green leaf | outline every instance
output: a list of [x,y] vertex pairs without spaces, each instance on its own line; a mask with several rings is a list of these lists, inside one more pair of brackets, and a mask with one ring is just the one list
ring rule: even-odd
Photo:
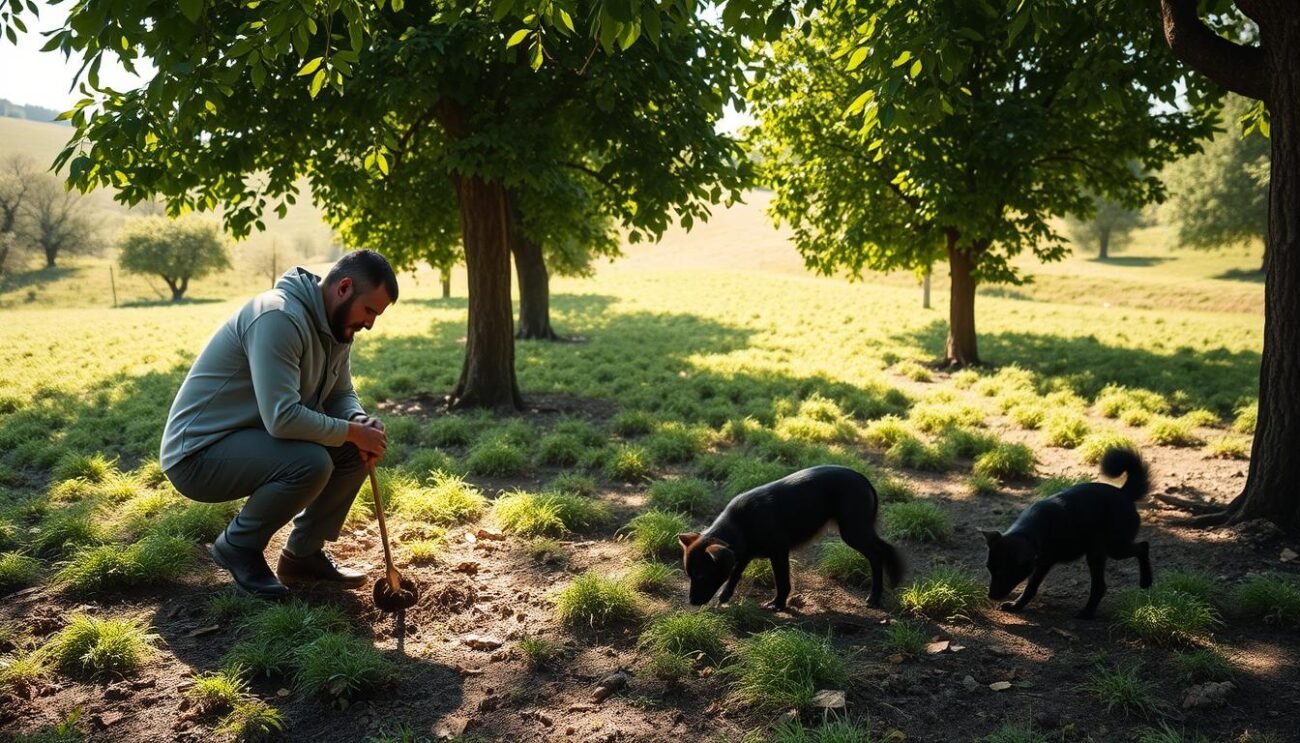
[[530,67],[535,71],[539,70],[543,63],[543,52],[541,44],[539,43],[532,46],[531,53]]
[[515,0],[496,0],[493,6],[492,19],[497,22],[501,21],[509,14],[515,4]]
[[850,57],[846,70],[851,71],[859,67],[866,59],[868,55],[868,49],[864,46],[859,46]]
[[917,58],[913,63],[909,71],[909,73],[912,78],[915,78],[919,76],[922,70],[923,65],[921,60]]
[[563,24],[570,32],[576,32],[576,30],[572,19],[569,13],[562,8],[557,9]]
[[874,97],[875,93],[873,90],[866,90],[854,99],[845,111],[843,115],[846,117],[851,116],[863,110],[864,106]]
[[316,72],[320,67],[323,61],[323,57],[317,57],[308,61],[296,74],[296,76],[305,76]]
[[314,75],[309,87],[309,96],[314,99],[320,91],[326,79],[326,70],[318,70],[315,75]]
[[507,43],[507,48],[510,48],[519,44],[525,40],[531,31],[531,29],[524,28],[516,31],[509,39]]
[[389,174],[389,166],[388,161],[384,153],[380,152],[375,155],[375,161],[380,173],[386,176]]
[[187,19],[193,23],[197,23],[202,13],[204,4],[204,0],[179,0],[179,4],[181,12]]
[[393,12],[398,13],[402,11],[404,7],[404,0],[391,0],[390,4]]
[[912,59],[912,52],[909,50],[905,50],[893,61],[892,67],[897,68],[905,64]]

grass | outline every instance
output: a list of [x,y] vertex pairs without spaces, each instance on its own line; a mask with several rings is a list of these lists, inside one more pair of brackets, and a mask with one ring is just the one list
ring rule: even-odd
[[467,446],[474,440],[477,430],[477,426],[464,416],[456,415],[446,415],[434,419],[426,426],[423,436],[425,442],[435,447]]
[[680,656],[698,657],[715,662],[722,660],[725,650],[724,639],[731,634],[731,623],[721,614],[705,611],[680,611],[659,615],[650,621],[640,636],[639,645],[656,652],[665,652]]
[[709,432],[705,429],[689,426],[677,421],[670,421],[659,424],[654,432],[645,440],[644,444],[653,460],[659,465],[689,463],[705,450],[709,442]]
[[1090,475],[1060,475],[1046,478],[1040,481],[1034,488],[1034,493],[1037,498],[1049,497],[1077,485],[1092,482],[1094,478]]
[[529,462],[529,454],[517,444],[503,438],[491,438],[472,446],[464,463],[469,472],[476,475],[499,477],[511,477],[519,474],[525,470]]
[[863,441],[869,446],[880,449],[889,449],[906,437],[914,435],[906,422],[898,416],[888,415],[868,423],[863,433]]
[[627,575],[627,581],[636,590],[650,593],[663,592],[670,588],[674,577],[678,573],[678,569],[661,562],[642,561],[633,564]]
[[869,724],[848,719],[830,716],[815,727],[805,727],[799,721],[786,719],[779,722],[772,731],[770,739],[772,743],[876,743],[895,739],[888,737],[880,737],[873,734]]
[[[408,518],[442,526],[450,526],[475,520],[481,516],[487,508],[487,500],[477,488],[456,476],[444,473],[434,473],[428,487],[409,488],[397,496],[395,511]],[[385,507],[394,508],[386,502]]]
[[537,463],[541,465],[560,466],[573,466],[579,464],[587,447],[580,438],[572,434],[560,433],[551,433],[539,440],[535,457]]
[[545,563],[561,563],[568,555],[563,545],[554,539],[546,538],[537,538],[530,541],[527,546],[527,552],[533,560]]
[[973,473],[966,481],[969,488],[972,494],[980,496],[989,496],[996,495],[1001,492],[1002,484],[997,478],[983,473]]
[[212,673],[202,674],[194,678],[194,685],[184,692],[185,697],[199,714],[210,714],[233,709],[247,689],[247,683],[240,668],[232,668]]
[[1158,713],[1162,707],[1154,695],[1154,685],[1139,676],[1139,665],[1135,664],[1114,666],[1099,664],[1088,676],[1084,689],[1096,697],[1107,714],[1118,713],[1128,716],[1138,716],[1149,717]]
[[1236,414],[1231,426],[1232,430],[1239,433],[1249,434],[1253,434],[1257,425],[1258,406],[1258,402],[1253,402],[1248,405],[1242,406],[1236,409]]
[[743,641],[737,651],[734,663],[724,670],[733,677],[733,688],[740,699],[764,709],[804,708],[808,706],[817,690],[843,688],[848,679],[848,673],[844,663],[826,638],[796,629],[789,628],[766,631]]
[[870,586],[871,580],[871,564],[860,552],[839,540],[832,540],[824,543],[816,566],[817,570],[828,577],[845,584],[862,587]]
[[1160,721],[1158,727],[1152,728],[1146,728],[1138,732],[1135,743],[1210,743],[1209,739],[1196,733],[1187,733],[1185,729],[1175,729],[1166,721]]
[[1036,463],[1036,458],[1031,449],[1024,444],[1014,443],[1002,443],[979,455],[974,461],[973,474],[986,476],[1004,482],[1028,479],[1033,474]]
[[542,637],[525,637],[520,639],[518,645],[525,658],[527,665],[533,669],[548,667],[563,656],[563,648],[560,644]]
[[578,473],[566,472],[557,476],[550,481],[548,490],[591,498],[596,496],[599,491],[596,481],[588,475]]
[[791,473],[794,469],[784,464],[759,460],[750,460],[746,459],[740,461],[733,466],[725,479],[724,490],[724,495],[729,498],[757,487],[782,478]]
[[1205,636],[1212,628],[1220,623],[1219,615],[1207,601],[1199,596],[1180,590],[1162,582],[1151,589],[1127,591],[1120,598],[1117,624],[1147,643],[1158,645],[1188,645]]
[[943,473],[954,467],[954,452],[940,445],[928,444],[915,436],[909,435],[900,439],[886,451],[886,462],[892,466],[921,471]]
[[343,631],[348,626],[343,614],[337,607],[326,605],[313,606],[298,600],[291,601],[266,608],[247,617],[241,625],[242,638],[227,655],[225,661],[229,665],[242,667],[255,676],[288,676],[298,668],[298,652],[324,634]]
[[104,483],[112,477],[119,474],[116,465],[116,459],[111,460],[100,454],[69,453],[61,458],[56,464],[50,475],[55,482],[78,479],[94,484]]
[[928,642],[928,637],[923,628],[912,622],[905,620],[897,620],[889,623],[885,630],[885,636],[881,642],[882,649],[887,652],[892,652],[915,656],[921,654],[925,649]]
[[1228,434],[1212,440],[1206,445],[1205,450],[1206,455],[1211,458],[1237,460],[1246,460],[1250,458],[1252,441],[1244,437]]
[[1266,623],[1283,625],[1295,628],[1300,626],[1300,583],[1293,579],[1274,574],[1267,574],[1254,577],[1238,588],[1234,595],[1234,605],[1237,611],[1247,617],[1261,619]]
[[1154,444],[1178,447],[1191,447],[1203,445],[1205,441],[1196,431],[1196,425],[1194,421],[1186,418],[1173,418],[1161,416],[1153,419],[1148,428],[1148,438]]
[[170,582],[185,572],[193,563],[195,550],[189,542],[179,537],[160,535],[151,535],[129,546],[109,545],[81,549],[62,565],[54,577],[54,582],[68,592],[83,594],[96,594],[136,587]]
[[903,609],[909,613],[934,619],[943,619],[953,616],[967,614],[984,604],[985,588],[973,575],[959,568],[941,566],[932,569],[918,578],[899,593],[899,602]]
[[951,518],[939,507],[927,501],[915,501],[903,503],[889,503],[881,509],[881,529],[888,537],[918,542],[933,542],[947,540],[953,533],[953,524]]
[[874,485],[881,503],[895,503],[912,501],[916,496],[914,490],[906,481],[893,477],[886,477],[878,480]]
[[554,600],[556,615],[559,620],[569,625],[584,625],[599,629],[615,624],[635,619],[641,612],[639,599],[634,589],[625,582],[605,577],[595,573],[588,572],[576,577],[558,591]]
[[645,664],[645,671],[652,677],[671,685],[679,685],[687,678],[692,675],[694,664],[692,659],[672,652],[664,651],[653,651]]
[[1132,439],[1120,433],[1113,431],[1100,431],[1089,435],[1083,439],[1078,448],[1083,461],[1089,464],[1098,464],[1106,451],[1112,448],[1122,448],[1137,451],[1139,446]]
[[34,558],[18,553],[2,553],[0,557],[0,592],[8,592],[29,586],[36,582],[41,570],[41,563]]
[[446,547],[445,539],[417,539],[405,543],[404,546],[410,562],[414,564],[432,564],[438,562]]
[[928,368],[914,360],[908,359],[895,364],[892,368],[893,373],[897,374],[913,381],[926,383],[932,382],[934,378],[932,372]]
[[79,613],[71,617],[68,625],[58,632],[38,651],[56,667],[66,673],[96,677],[105,676],[127,676],[139,671],[154,654],[157,636],[150,633],[142,620],[130,618],[101,618]]
[[41,522],[39,529],[30,542],[31,549],[36,555],[46,557],[55,557],[67,554],[85,546],[100,544],[107,540],[107,530],[102,520],[98,518],[93,508],[84,506],[75,506],[67,508],[52,510]]
[[611,422],[611,430],[618,435],[627,438],[633,438],[643,436],[650,433],[654,428],[656,421],[655,417],[648,412],[640,410],[630,410],[618,413]]
[[1174,663],[1180,677],[1186,684],[1199,684],[1209,682],[1218,682],[1230,680],[1237,675],[1230,662],[1219,652],[1212,648],[1202,648],[1175,654]]
[[649,487],[649,502],[655,509],[692,514],[702,513],[713,501],[713,490],[706,481],[696,478],[686,478],[656,481]]
[[505,532],[527,537],[546,536],[557,536],[568,531],[587,528],[605,521],[609,515],[608,508],[598,501],[567,493],[555,492],[532,494],[520,490],[497,498],[491,513]]
[[946,448],[957,457],[965,459],[975,459],[998,448],[1001,444],[996,436],[968,427],[954,426],[944,430],[938,438],[937,442],[939,446]]
[[1048,743],[1048,737],[1035,730],[1032,723],[1005,723],[987,736],[980,739],[981,743]]
[[690,524],[683,516],[674,513],[650,509],[636,516],[624,527],[629,539],[642,556],[650,558],[671,558],[681,550],[677,539],[678,534],[688,531]]
[[275,708],[259,700],[251,699],[236,704],[233,710],[221,720],[215,731],[240,743],[257,743],[276,739],[284,732],[286,725],[283,715]]
[[615,449],[604,466],[604,474],[611,479],[627,482],[640,482],[649,479],[652,469],[652,458],[645,448],[639,446],[621,445]]
[[231,589],[223,591],[209,598],[206,604],[207,612],[214,618],[222,620],[241,619],[251,614],[263,606],[259,600],[243,592]]
[[75,708],[68,716],[58,723],[41,727],[32,732],[18,735],[10,739],[14,743],[79,743],[86,739],[79,724],[83,713],[81,708]]
[[1044,433],[1044,440],[1047,446],[1072,449],[1081,446],[1090,433],[1090,427],[1087,421],[1082,415],[1072,412],[1058,412],[1048,416],[1043,427]]
[[346,708],[351,701],[371,693],[381,686],[395,679],[395,669],[373,646],[371,642],[342,632],[326,632],[298,651],[296,683],[301,690],[311,695],[327,698],[336,706]]

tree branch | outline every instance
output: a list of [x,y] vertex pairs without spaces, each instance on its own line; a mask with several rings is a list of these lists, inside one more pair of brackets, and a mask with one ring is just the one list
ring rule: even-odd
[[1255,99],[1266,99],[1269,92],[1270,70],[1261,48],[1236,44],[1221,37],[1206,25],[1198,15],[1196,0],[1161,0],[1164,32],[1166,40],[1175,56],[1189,66],[1230,91]]
[[592,168],[584,164],[570,161],[561,162],[561,166],[587,174],[607,188],[612,188],[610,181]]

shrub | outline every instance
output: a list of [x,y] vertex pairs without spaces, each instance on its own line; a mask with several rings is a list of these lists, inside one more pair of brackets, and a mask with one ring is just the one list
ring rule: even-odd
[[1160,417],[1154,420],[1148,428],[1148,435],[1152,443],[1180,447],[1198,446],[1203,444],[1204,440],[1196,431],[1192,422],[1183,418]]
[[649,479],[651,470],[650,463],[650,456],[644,448],[633,446],[623,445],[616,448],[604,467],[606,476],[612,479],[627,482],[637,482]]
[[1049,446],[1064,448],[1075,448],[1081,445],[1088,435],[1090,428],[1085,418],[1081,415],[1072,412],[1058,413],[1048,416],[1045,425],[1045,443]]

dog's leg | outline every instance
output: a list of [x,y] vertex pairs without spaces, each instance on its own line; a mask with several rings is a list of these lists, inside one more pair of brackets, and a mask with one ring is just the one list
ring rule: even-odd
[[1105,578],[1105,569],[1106,555],[1101,549],[1088,552],[1087,559],[1091,577],[1091,586],[1088,601],[1084,608],[1078,612],[1077,617],[1083,619],[1091,619],[1106,589]]
[[1030,576],[1024,589],[1015,602],[1004,602],[1000,607],[1003,611],[1019,612],[1034,598],[1043,580],[1051,568],[1051,564],[1036,566],[1034,571]]
[[732,571],[726,582],[722,591],[718,598],[720,604],[728,603],[732,597],[745,569],[751,560],[748,559],[738,560],[733,567]]
[[776,611],[784,611],[791,588],[789,566],[789,556],[788,552],[773,555],[770,559],[776,588],[776,596],[772,601],[764,605],[765,608],[770,608]]
[[[845,529],[841,527],[841,536],[845,543],[859,552],[867,559],[871,567],[872,575],[872,583],[868,601],[868,605],[874,608],[880,607],[883,584],[884,584],[883,570],[886,557],[873,543],[871,537],[875,534],[863,534],[861,529]],[[879,542],[878,537],[875,541]]]
[[1139,586],[1144,589],[1150,587],[1153,581],[1149,555],[1149,543],[1145,541],[1126,544],[1107,552],[1111,558],[1118,559],[1136,557],[1139,564]]

